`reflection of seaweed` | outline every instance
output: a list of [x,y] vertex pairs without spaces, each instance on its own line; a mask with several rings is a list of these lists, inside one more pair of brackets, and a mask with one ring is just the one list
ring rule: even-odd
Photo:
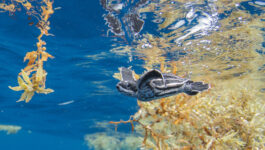
[[[116,124],[123,123],[131,123],[136,122],[134,129],[144,137],[143,144],[144,148],[159,149],[247,149],[265,149],[265,121],[264,116],[265,112],[264,97],[264,92],[260,89],[264,89],[264,69],[262,69],[264,62],[264,56],[255,51],[265,48],[261,46],[264,41],[262,33],[264,13],[259,16],[248,14],[245,10],[237,9],[240,1],[227,2],[222,0],[214,2],[220,9],[216,10],[220,13],[225,13],[225,4],[229,4],[228,9],[234,10],[220,21],[221,26],[219,30],[203,37],[203,39],[191,39],[185,40],[179,45],[171,42],[183,35],[177,31],[172,31],[168,33],[163,33],[163,37],[155,37],[149,34],[144,35],[143,39],[138,41],[138,45],[131,48],[127,46],[127,50],[135,49],[141,59],[145,60],[144,67],[148,69],[160,67],[161,72],[169,72],[176,73],[181,76],[187,76],[196,80],[203,80],[211,84],[212,88],[208,91],[192,97],[182,94],[150,102],[138,102],[140,110],[127,121],[111,122]],[[139,11],[145,12],[150,11],[157,13],[169,12],[165,14],[161,13],[162,17],[168,18],[160,26],[160,28],[165,28],[180,17],[182,13],[171,16],[170,12],[174,12],[174,8],[169,6],[169,4],[161,0],[161,4],[154,2],[159,8],[157,12],[152,3]],[[167,58],[166,52],[176,53],[178,58],[174,60]],[[186,55],[179,55],[184,51]],[[114,77],[118,78],[117,73]],[[175,0],[181,2],[181,0]]]
[[[122,37],[127,36],[134,37],[138,35],[138,34],[142,29],[144,24],[144,20],[142,20],[140,15],[138,14],[136,10],[138,9],[148,2],[148,0],[141,0],[136,3],[133,2],[135,1],[123,1],[123,4],[121,0],[100,0],[100,3],[104,9],[108,12],[107,14],[103,15],[106,22],[106,23],[110,29],[107,31],[110,31],[117,36]],[[123,12],[120,10],[124,10],[128,11],[124,14],[120,12]]]
[[28,63],[26,67],[19,74],[18,78],[18,82],[19,86],[15,87],[8,87],[15,91],[19,91],[24,90],[24,92],[21,97],[18,101],[22,101],[29,102],[36,91],[38,93],[44,93],[46,94],[54,91],[51,89],[45,89],[45,84],[47,72],[43,69],[43,62],[48,60],[46,59],[54,57],[52,56],[46,52],[46,42],[41,39],[45,34],[46,36],[50,35],[48,32],[50,23],[48,20],[50,16],[54,11],[53,12],[52,2],[49,0],[43,0],[42,3],[41,10],[35,10],[38,8],[31,5],[33,4],[26,0],[13,0],[12,3],[8,4],[2,3],[4,4],[0,4],[0,9],[2,9],[11,13],[13,13],[17,10],[20,9],[19,4],[23,6],[26,10],[28,15],[31,15],[36,17],[39,21],[37,25],[37,26],[41,33],[38,37],[38,42],[36,43],[37,47],[37,51],[28,52],[25,57],[24,61],[28,60]]

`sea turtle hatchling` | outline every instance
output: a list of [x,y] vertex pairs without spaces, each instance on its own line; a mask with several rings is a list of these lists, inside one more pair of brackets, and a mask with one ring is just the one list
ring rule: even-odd
[[122,67],[120,70],[121,75],[122,79],[121,80],[116,86],[119,92],[120,92],[128,96],[130,96],[138,98],[138,100],[145,101],[149,101],[178,94],[183,92],[189,95],[195,95],[200,92],[208,89],[209,85],[202,82],[194,82],[188,79],[182,78],[170,73],[161,73],[159,70],[153,69],[146,72],[137,80],[135,79],[131,70],[127,68]]

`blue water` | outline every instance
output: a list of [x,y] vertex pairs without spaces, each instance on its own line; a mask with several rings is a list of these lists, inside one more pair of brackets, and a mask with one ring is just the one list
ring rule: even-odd
[[[19,12],[12,16],[7,13],[0,13],[0,101],[0,124],[13,125],[18,125],[23,128],[16,134],[7,136],[5,132],[0,132],[0,140],[1,150],[25,149],[40,150],[54,149],[59,150],[88,149],[84,141],[84,135],[106,130],[95,126],[96,122],[128,119],[129,116],[137,111],[137,104],[135,99],[126,97],[121,95],[116,91],[115,86],[117,82],[112,76],[117,71],[119,66],[129,66],[127,56],[118,56],[109,52],[110,48],[113,43],[112,39],[106,36],[107,27],[102,17],[104,11],[97,0],[91,1],[76,0],[58,1],[54,1],[54,7],[62,7],[62,9],[55,11],[51,18],[51,28],[50,33],[56,35],[43,38],[47,41],[47,51],[55,57],[45,63],[44,68],[48,73],[46,87],[52,89],[56,92],[46,95],[39,94],[34,96],[31,102],[26,104],[24,102],[16,103],[22,93],[11,91],[8,86],[17,86],[17,74],[27,65],[23,62],[24,54],[35,49],[36,38],[39,34],[38,29],[28,25],[27,17],[23,12]],[[130,131],[127,127],[122,127],[118,130]],[[69,101],[73,103],[66,105],[57,105]],[[97,55],[97,57],[87,57],[87,55]]]

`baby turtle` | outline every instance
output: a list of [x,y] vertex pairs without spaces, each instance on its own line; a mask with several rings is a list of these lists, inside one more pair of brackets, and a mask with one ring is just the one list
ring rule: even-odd
[[138,100],[145,101],[149,101],[178,94],[183,92],[189,95],[195,95],[200,92],[208,89],[209,85],[202,82],[194,82],[188,79],[182,78],[170,73],[161,73],[159,70],[153,69],[146,72],[137,80],[136,81],[131,70],[127,68],[122,67],[120,71],[121,71],[122,80],[116,85],[118,91],[128,96],[130,96],[138,98]]

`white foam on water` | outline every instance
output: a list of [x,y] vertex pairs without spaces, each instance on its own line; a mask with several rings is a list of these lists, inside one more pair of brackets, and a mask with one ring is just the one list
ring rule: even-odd
[[112,5],[114,6],[112,8],[116,11],[118,11],[122,9],[124,5],[124,4],[121,3],[119,4]]
[[[183,40],[192,35],[197,33],[201,35],[207,35],[209,30],[210,31],[218,28],[216,25],[218,21],[218,13],[215,4],[211,2],[214,2],[215,1],[209,1],[209,3],[205,9],[205,11],[204,11],[200,8],[199,7],[198,12],[202,15],[198,16],[196,13],[196,6],[189,5],[188,7],[192,7],[186,15],[186,18],[190,24],[194,19],[196,19],[198,23],[189,29],[185,31],[187,33],[183,35],[176,39],[175,40],[176,43],[180,43]],[[176,26],[178,24],[177,22]],[[211,11],[206,11],[209,10]]]
[[255,1],[254,3],[258,5],[265,6],[265,2],[263,1]]
[[174,30],[184,25],[185,24],[185,20],[181,20],[179,21],[175,24],[173,26],[169,27],[169,29]]

